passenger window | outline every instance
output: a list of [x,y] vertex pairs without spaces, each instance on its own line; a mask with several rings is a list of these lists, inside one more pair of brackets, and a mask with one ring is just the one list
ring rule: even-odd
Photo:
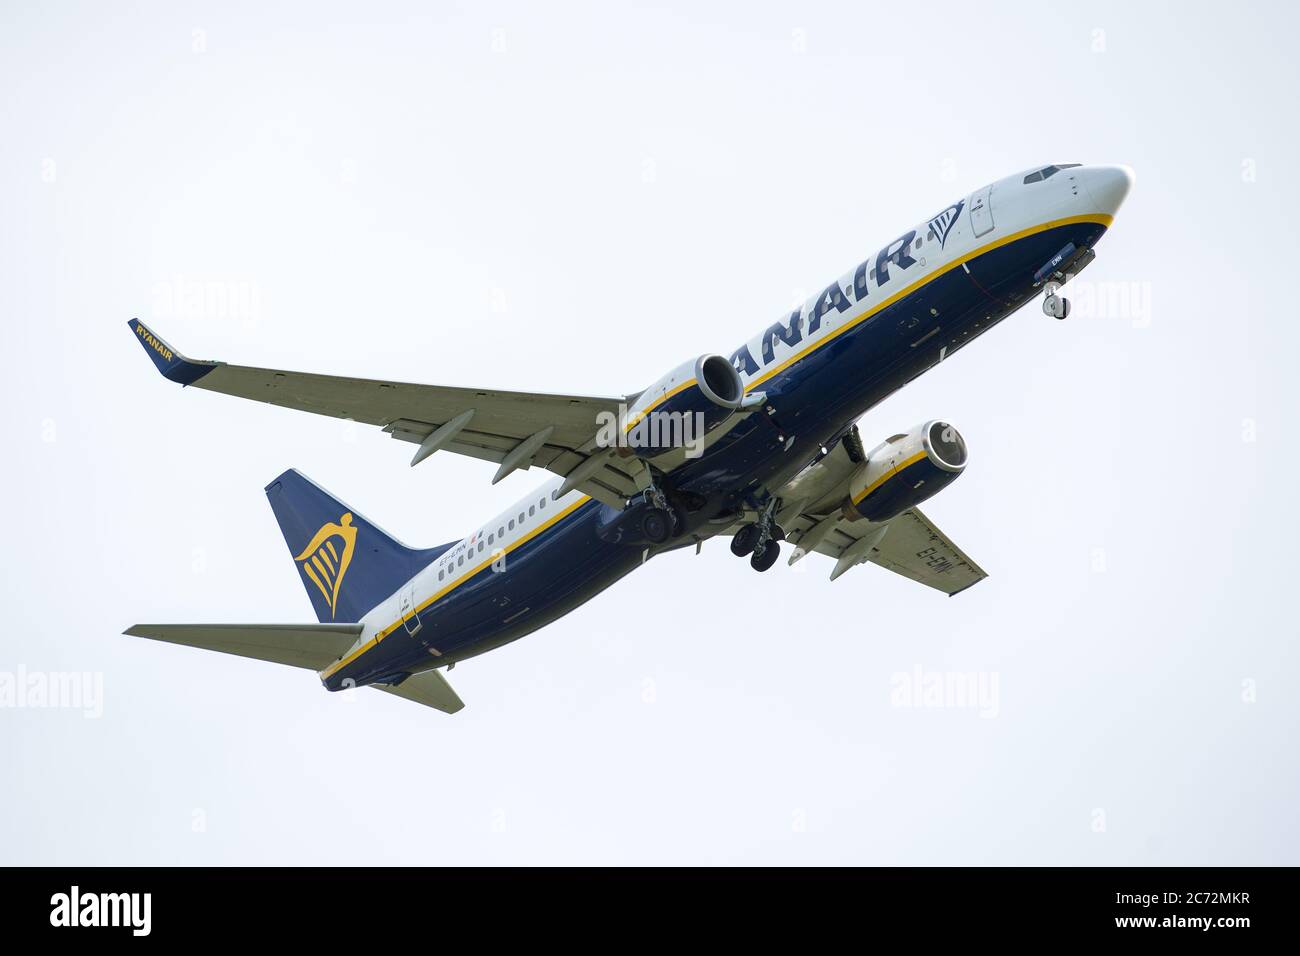
[[444,572],[443,570],[439,570],[438,575],[438,580],[441,581],[444,579]]
[[509,522],[509,527],[512,531],[515,527],[515,521],[512,517]]
[[525,514],[522,512],[520,512],[518,518],[519,524],[520,522],[521,526],[525,519]]
[[544,496],[543,498],[539,499],[538,508],[543,510],[545,507],[545,502],[546,500]]
[[495,534],[490,533],[487,540],[489,545],[493,543],[495,539]]
[[536,512],[535,506],[530,505],[528,513],[530,517],[534,516]]
[[458,557],[457,562],[457,566],[463,566],[464,560],[464,556],[463,554]]
[[498,532],[498,536],[504,538],[505,534],[505,530],[504,526],[499,528]]
[[478,543],[477,550],[480,554],[484,550],[485,544],[481,539]]

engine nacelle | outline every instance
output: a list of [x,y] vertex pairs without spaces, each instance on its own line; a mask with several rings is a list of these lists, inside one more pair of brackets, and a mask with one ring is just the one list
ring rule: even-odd
[[655,458],[673,449],[687,449],[688,453],[702,451],[704,437],[732,417],[745,402],[745,391],[740,375],[729,359],[717,354],[706,354],[683,363],[642,393],[621,426],[622,432],[619,443],[643,459]]
[[962,474],[967,462],[967,445],[952,424],[936,420],[915,427],[908,432],[895,436],[873,449],[850,480],[849,495],[843,503],[843,513],[852,520],[863,518],[875,522],[886,521],[930,498]]

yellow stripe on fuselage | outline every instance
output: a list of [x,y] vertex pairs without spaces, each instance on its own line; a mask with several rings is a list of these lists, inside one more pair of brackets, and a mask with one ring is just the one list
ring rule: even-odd
[[[419,605],[412,613],[418,614],[506,554],[510,553],[572,514],[591,499],[585,496],[501,551],[495,552],[479,565],[435,593]],[[399,619],[378,632],[371,639],[319,673],[320,679],[326,679],[354,661],[402,626],[404,618]]]

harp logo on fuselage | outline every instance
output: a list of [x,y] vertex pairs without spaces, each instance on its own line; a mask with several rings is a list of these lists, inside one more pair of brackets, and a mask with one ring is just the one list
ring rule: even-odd
[[929,221],[928,226],[940,243],[941,249],[945,245],[947,237],[958,220],[964,205],[964,200],[959,200]]

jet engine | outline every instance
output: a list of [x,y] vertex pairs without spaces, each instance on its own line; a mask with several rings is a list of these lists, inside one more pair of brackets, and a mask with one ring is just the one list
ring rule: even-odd
[[872,450],[850,480],[849,494],[843,503],[843,513],[851,520],[865,519],[878,523],[888,520],[928,499],[952,482],[965,468],[968,456],[966,443],[954,426],[944,421],[934,420],[892,437]]
[[743,382],[732,362],[718,354],[704,354],[679,366],[642,393],[620,426],[622,430],[618,443],[644,459],[654,458],[672,449],[701,449],[704,436],[722,425],[747,403]]

